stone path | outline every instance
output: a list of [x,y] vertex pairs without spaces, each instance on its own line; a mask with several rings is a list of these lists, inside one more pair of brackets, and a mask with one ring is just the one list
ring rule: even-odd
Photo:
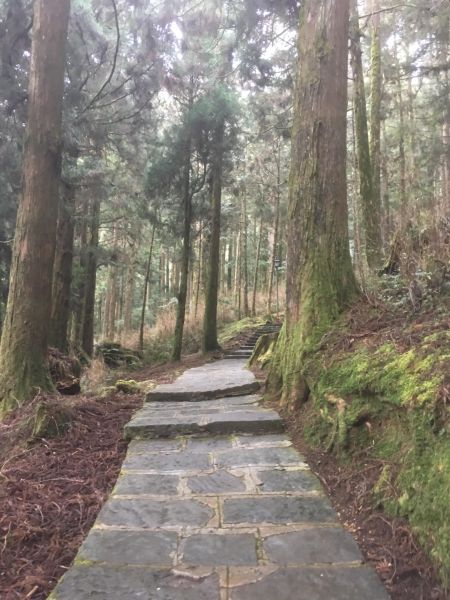
[[126,435],[132,439],[117,484],[78,554],[73,566],[62,579],[50,597],[59,600],[385,600],[389,597],[374,571],[362,564],[362,558],[354,539],[337,523],[337,516],[312,473],[281,429],[281,421],[274,411],[261,407],[257,395],[243,395],[243,387],[253,393],[258,385],[242,360],[224,360],[185,373],[173,384],[160,386],[147,396],[147,402],[126,427]]

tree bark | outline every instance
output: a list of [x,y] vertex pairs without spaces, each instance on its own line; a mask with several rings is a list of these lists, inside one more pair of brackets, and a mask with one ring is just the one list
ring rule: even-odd
[[370,117],[370,154],[372,173],[372,184],[373,202],[376,207],[381,207],[381,111],[382,89],[381,52],[380,29],[380,0],[372,0],[372,12],[374,13],[371,18],[371,57],[370,72],[371,76]]
[[200,290],[202,282],[203,262],[203,225],[200,221],[199,243],[198,256],[198,269],[196,282],[195,293],[195,299],[194,316],[197,320],[199,302],[200,294]]
[[86,257],[85,280],[83,306],[83,318],[82,323],[81,346],[84,353],[89,357],[93,357],[94,341],[95,307],[96,279],[97,275],[97,259],[99,240],[100,210],[100,200],[95,196],[90,203],[89,228],[89,237],[87,245]]
[[228,295],[232,290],[233,268],[233,245],[234,241],[232,237],[231,237],[228,244],[227,270],[227,289]]
[[258,283],[259,267],[260,258],[261,254],[262,236],[263,228],[263,218],[261,215],[258,240],[256,253],[255,268],[253,285],[252,306],[251,312],[252,316],[256,316],[256,299]]
[[267,310],[268,314],[271,314],[272,308],[272,301],[273,287],[275,275],[275,261],[277,257],[279,236],[280,222],[281,179],[281,142],[279,142],[276,165],[277,163],[277,186],[275,200],[275,217],[272,252],[271,257],[271,263],[269,269],[269,284],[267,306]]
[[304,0],[301,9],[299,40],[299,66],[294,103],[294,117],[292,137],[292,157],[289,189],[286,304],[286,317],[271,367],[269,384],[271,390],[281,389],[284,402],[292,408],[307,398],[308,390],[303,371],[305,356],[315,346],[343,309],[358,294],[349,252],[346,182],[346,139],[348,35],[349,0]]
[[144,347],[144,339],[145,317],[147,302],[148,290],[150,282],[151,267],[153,252],[155,232],[156,228],[156,224],[154,222],[152,229],[151,239],[150,246],[147,263],[144,283],[142,308],[141,309],[141,314],[139,334],[139,350],[142,354]]
[[242,196],[241,204],[242,216],[242,264],[243,286],[243,311],[244,317],[248,317],[250,313],[249,311],[248,292],[249,287],[248,282],[248,229],[247,206],[247,202],[246,193],[244,192]]
[[56,239],[56,249],[53,269],[52,302],[50,325],[49,344],[63,352],[68,352],[68,328],[70,309],[70,300],[72,276],[74,236],[74,217],[75,191],[73,186],[67,185],[64,192],[61,196],[59,208]]
[[[376,182],[378,186],[377,192],[374,191],[374,177],[372,169],[369,144],[365,90],[363,70],[358,11],[356,0],[352,0],[353,4],[350,37],[351,62],[353,74],[354,96],[355,126],[359,180],[362,224],[364,229],[365,252],[369,268],[376,271],[381,265],[381,228],[380,183]],[[380,150],[378,141],[376,151],[377,169],[379,170]],[[376,133],[379,137],[379,125]]]
[[117,262],[118,246],[118,231],[117,226],[115,226],[113,236],[113,251],[108,270],[107,288],[106,292],[103,328],[103,339],[109,342],[113,342],[115,337],[116,310],[117,308],[117,276],[118,266]]
[[[129,334],[133,328],[133,309],[134,301],[135,279],[137,263],[138,243],[138,239],[132,239],[130,243],[130,253],[127,268],[125,288],[124,293],[125,293],[124,310],[124,333]],[[138,231],[136,237],[139,237]]]
[[64,82],[65,52],[70,4],[70,0],[36,0],[34,7],[33,30],[28,101],[28,121],[23,162],[23,189],[18,212],[10,280],[10,290],[0,348],[0,394],[2,415],[29,400],[37,390],[53,390],[47,363],[47,351],[51,305],[52,275],[55,251],[57,217],[58,211],[58,190],[61,168],[61,125]]
[[224,119],[220,119],[216,127],[214,138],[215,139],[212,169],[211,210],[211,231],[209,249],[208,271],[207,280],[205,288],[205,308],[203,324],[203,338],[202,347],[204,352],[212,351],[219,348],[217,336],[217,310],[219,283],[220,263],[220,242],[221,220],[222,175],[224,131],[225,124]]
[[[192,203],[191,180],[191,156],[192,138],[191,125],[187,124],[185,139],[185,149],[183,181],[183,202],[184,214],[183,245],[180,283],[177,298],[178,298],[177,315],[174,336],[174,344],[172,358],[175,362],[181,360],[184,324],[185,320],[188,282],[191,245]],[[189,91],[187,118],[190,119],[193,103],[193,83],[191,78],[191,83]]]

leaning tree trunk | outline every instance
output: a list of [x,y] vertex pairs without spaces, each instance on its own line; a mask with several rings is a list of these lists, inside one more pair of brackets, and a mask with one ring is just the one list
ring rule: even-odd
[[68,351],[68,328],[70,309],[70,300],[72,276],[74,236],[74,214],[75,192],[73,185],[66,185],[65,193],[61,195],[59,208],[56,241],[56,247],[53,271],[52,296],[52,302],[50,324],[49,344],[64,352]]
[[211,210],[211,228],[207,280],[205,288],[205,308],[203,324],[203,341],[202,345],[204,353],[219,348],[217,336],[217,312],[220,265],[220,242],[221,218],[222,174],[224,130],[225,124],[224,119],[221,119],[217,125],[214,138],[215,144],[212,171]]
[[[374,271],[381,266],[381,214],[379,180],[377,183],[377,191],[374,190],[374,180],[370,155],[365,90],[362,58],[357,0],[353,0],[350,42],[351,60],[353,75],[354,97],[355,127],[360,193],[360,198],[362,223],[364,230],[365,250],[368,266]],[[377,178],[379,179],[379,140],[376,153],[377,169]]]
[[304,0],[301,10],[299,40],[299,70],[294,101],[294,119],[292,137],[292,156],[289,192],[289,212],[287,262],[286,317],[272,364],[269,384],[272,391],[281,388],[283,401],[292,407],[307,398],[308,390],[303,371],[305,356],[316,344],[338,316],[340,312],[358,293],[352,267],[349,250],[347,212],[346,173],[347,58],[349,0]]
[[52,273],[54,260],[58,206],[58,189],[61,167],[61,124],[64,81],[65,51],[70,5],[70,0],[36,0],[34,6],[33,30],[28,101],[28,120],[23,161],[23,189],[17,219],[10,284],[10,290],[0,348],[0,384],[1,414],[5,414],[17,406],[27,401],[39,390],[53,390],[47,363],[47,351],[51,305]]

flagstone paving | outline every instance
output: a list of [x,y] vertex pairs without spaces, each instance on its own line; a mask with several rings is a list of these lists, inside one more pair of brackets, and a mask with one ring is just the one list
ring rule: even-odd
[[[286,435],[280,432],[281,422],[277,414],[259,405],[260,398],[254,395],[242,396],[242,386],[254,383],[253,375],[244,368],[246,363],[226,360],[187,372],[172,385],[178,401],[170,396],[170,384],[163,387],[133,418],[126,428],[127,437],[132,438],[118,481],[81,548],[73,565],[50,596],[56,600],[349,600],[387,600],[389,596],[374,571],[366,566],[352,536],[342,528],[318,481]],[[229,396],[210,396],[204,377],[209,377],[211,389]],[[195,397],[196,373],[202,375],[198,388],[202,401]],[[189,400],[185,397],[182,380],[189,383]]]

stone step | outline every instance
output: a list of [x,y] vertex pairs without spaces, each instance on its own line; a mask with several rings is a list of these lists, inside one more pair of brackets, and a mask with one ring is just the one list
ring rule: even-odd
[[[146,402],[161,401],[201,401],[228,396],[236,396],[254,393],[259,390],[260,385],[255,379],[252,373],[244,368],[246,355],[231,355],[224,359],[185,371],[174,383],[160,385],[146,395]],[[238,363],[237,359],[243,362]]]
[[276,411],[259,407],[259,397],[253,395],[238,397],[231,397],[198,403],[186,402],[154,402],[147,404],[135,414],[131,421],[125,427],[125,439],[148,439],[157,437],[172,438],[181,435],[192,435],[207,434],[226,435],[235,433],[246,434],[264,434],[281,432],[283,428],[282,420]]
[[177,390],[170,401],[146,403],[125,428],[127,438],[138,438],[131,442],[116,485],[74,561],[48,600],[260,600],[350,600],[390,600],[374,570],[363,565],[363,558],[352,536],[339,525],[337,515],[303,458],[293,447],[287,436],[282,434],[283,425],[277,413],[260,405],[262,399],[257,395],[234,396],[200,402],[176,401],[182,387],[196,388],[194,394],[205,394],[206,378],[211,388],[237,389],[231,384],[246,385],[254,380],[243,361],[221,360],[230,377],[213,363],[202,369],[192,369],[168,387]]

